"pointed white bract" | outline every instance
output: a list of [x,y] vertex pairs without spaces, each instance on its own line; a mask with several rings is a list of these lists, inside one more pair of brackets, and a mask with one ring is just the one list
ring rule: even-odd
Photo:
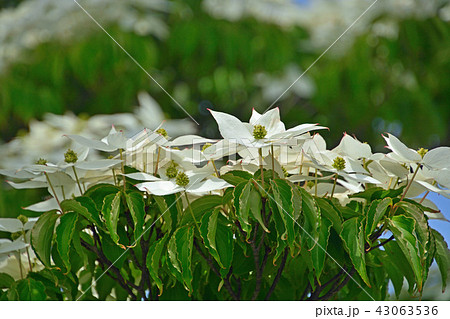
[[[220,191],[233,186],[220,177],[237,169],[253,175],[261,170],[274,171],[275,178],[285,178],[291,182],[300,184],[304,189],[317,196],[332,196],[344,203],[354,200],[350,195],[363,191],[371,187],[380,187],[384,189],[396,189],[410,184],[404,197],[411,198],[433,192],[450,198],[450,147],[439,147],[429,151],[423,150],[417,151],[409,148],[396,137],[390,134],[383,136],[391,153],[373,153],[369,144],[360,142],[356,137],[346,134],[334,149],[329,150],[323,137],[317,133],[311,135],[311,131],[327,129],[316,124],[301,124],[288,129],[280,119],[280,110],[276,108],[261,115],[254,109],[248,123],[241,121],[233,115],[211,110],[211,114],[217,123],[219,131],[223,139],[217,140],[190,134],[173,138],[166,134],[164,121],[155,130],[145,129],[130,138],[113,126],[108,135],[99,140],[72,134],[66,136],[79,146],[74,148],[78,161],[66,163],[60,151],[59,162],[28,165],[19,170],[1,169],[0,174],[8,177],[8,184],[16,189],[39,188],[47,189],[50,197],[43,201],[24,208],[36,212],[60,210],[59,203],[63,200],[82,195],[89,188],[99,183],[107,183],[122,186],[124,181],[137,183],[134,188],[149,195],[161,196],[187,192],[191,198]],[[17,230],[20,225],[15,221],[0,220],[0,228]],[[153,108],[151,98],[140,94],[139,99],[148,111]],[[108,153],[109,158],[89,157],[91,151]],[[442,218],[429,204],[431,218]],[[159,120],[163,116],[156,112],[154,117]]]

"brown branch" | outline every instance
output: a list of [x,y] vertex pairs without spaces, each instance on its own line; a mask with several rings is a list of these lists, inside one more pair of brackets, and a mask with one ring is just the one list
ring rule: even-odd
[[366,249],[366,253],[367,253],[379,247],[383,246],[394,239],[394,238],[393,234],[392,236],[385,240],[374,246],[369,248],[370,249]]
[[311,287],[312,288],[310,283],[308,280],[307,287],[306,285],[305,289],[300,298],[300,301],[306,300],[305,299],[310,291],[311,291]]
[[[203,259],[207,262],[213,272],[220,278],[222,278],[222,277],[219,271],[214,264],[214,263],[209,255],[207,256],[201,249],[198,244],[196,240],[194,238],[194,246]],[[230,282],[229,279],[229,275],[224,279],[224,285],[228,292],[235,301],[239,301],[239,298],[233,290]]]
[[340,284],[329,290],[326,294],[319,298],[317,299],[320,300],[328,300],[331,298],[343,288],[348,282],[352,277],[352,276],[356,271],[355,267],[354,269],[353,267],[347,274],[346,272],[346,277],[342,281]]
[[280,266],[278,269],[277,274],[265,298],[266,302],[270,297],[274,291],[278,283],[281,278],[282,273],[285,267],[288,254],[288,248],[285,248],[285,252]]
[[119,269],[112,264],[107,258],[102,251],[95,246],[90,245],[82,239],[80,238],[81,245],[95,254],[99,257],[99,261],[102,266],[102,268],[112,272],[116,275],[115,279],[122,287],[131,296],[132,300],[137,300],[137,297],[130,288],[131,287],[139,291],[139,287],[134,284],[128,280],[125,280],[121,274]]

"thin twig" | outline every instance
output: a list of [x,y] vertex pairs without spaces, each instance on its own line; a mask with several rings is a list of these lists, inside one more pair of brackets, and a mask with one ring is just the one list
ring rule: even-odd
[[394,238],[393,234],[392,236],[376,245],[372,247],[371,247],[367,250],[366,251],[367,253],[379,247],[383,246],[394,239]]
[[[198,244],[196,240],[194,238],[194,246],[200,255],[208,264],[213,272],[220,278],[222,278],[220,273],[219,271],[214,264],[210,256],[207,256],[201,249]],[[224,285],[228,292],[235,301],[239,301],[239,298],[233,290],[231,284],[229,280],[229,276],[228,276],[224,279]]]
[[285,252],[280,266],[278,269],[277,274],[265,298],[266,302],[270,297],[274,291],[278,283],[281,278],[282,273],[285,267],[288,254],[288,248],[285,248]]

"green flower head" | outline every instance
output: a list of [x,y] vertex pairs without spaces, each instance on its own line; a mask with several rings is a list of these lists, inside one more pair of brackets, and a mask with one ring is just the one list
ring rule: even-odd
[[256,139],[262,139],[267,135],[267,131],[265,127],[262,125],[255,125],[254,128],[253,133],[253,137]]
[[177,177],[178,173],[178,170],[175,165],[173,165],[169,166],[166,170],[166,176],[171,179],[172,178],[173,178]]
[[156,129],[156,133],[160,134],[161,135],[166,138],[168,138],[168,135],[166,130],[162,128],[161,128],[157,130]]
[[208,147],[212,146],[212,144],[210,143],[205,143],[202,148],[202,152],[206,150]]
[[78,161],[78,157],[76,151],[75,153],[72,149],[68,149],[66,153],[64,155],[64,159],[66,163],[76,163]]
[[283,173],[285,178],[289,176],[289,174],[286,169],[285,167],[281,167]]
[[180,172],[176,177],[176,184],[181,187],[184,187],[188,185],[190,180],[189,181],[189,177],[183,172]]
[[40,165],[45,165],[47,164],[47,160],[46,160],[42,158],[41,158],[35,162],[35,164]]
[[341,157],[336,157],[333,162],[332,167],[339,171],[345,169],[345,160]]
[[17,232],[11,234],[11,239],[14,241],[21,237],[24,233],[21,231]]
[[28,221],[28,217],[23,215],[19,215],[17,218],[18,220],[22,222],[22,224],[26,224]]
[[417,151],[419,155],[423,158],[428,151],[428,149],[421,148]]

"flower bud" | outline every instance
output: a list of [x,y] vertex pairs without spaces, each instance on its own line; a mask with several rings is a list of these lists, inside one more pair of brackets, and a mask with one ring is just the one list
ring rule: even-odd
[[341,157],[336,157],[333,162],[332,167],[339,171],[345,169],[345,159]]
[[77,153],[70,149],[68,149],[66,153],[64,155],[64,159],[66,163],[75,163],[79,160],[78,159]]
[[22,224],[23,224],[25,225],[28,221],[28,217],[23,215],[19,215],[17,218],[18,220],[22,222]]
[[428,149],[421,148],[417,151],[419,155],[423,158],[428,151]]
[[168,138],[168,135],[166,130],[162,128],[161,128],[157,130],[156,129],[156,133],[160,134],[161,135],[166,138]]
[[17,232],[11,234],[11,239],[14,241],[21,237],[24,233],[21,231]]
[[212,144],[210,143],[205,143],[202,148],[202,152],[206,150],[208,147],[212,146]]
[[189,177],[183,172],[180,172],[176,177],[176,184],[181,187],[184,187],[188,185],[190,180],[189,181]]
[[267,135],[267,131],[265,127],[262,125],[255,125],[254,128],[253,133],[253,137],[256,139],[262,139]]
[[166,170],[166,176],[171,179],[172,178],[173,178],[177,177],[178,173],[178,171],[176,167],[174,166],[169,166]]
[[46,160],[42,158],[41,158],[34,163],[37,165],[45,165],[47,164],[47,160]]

